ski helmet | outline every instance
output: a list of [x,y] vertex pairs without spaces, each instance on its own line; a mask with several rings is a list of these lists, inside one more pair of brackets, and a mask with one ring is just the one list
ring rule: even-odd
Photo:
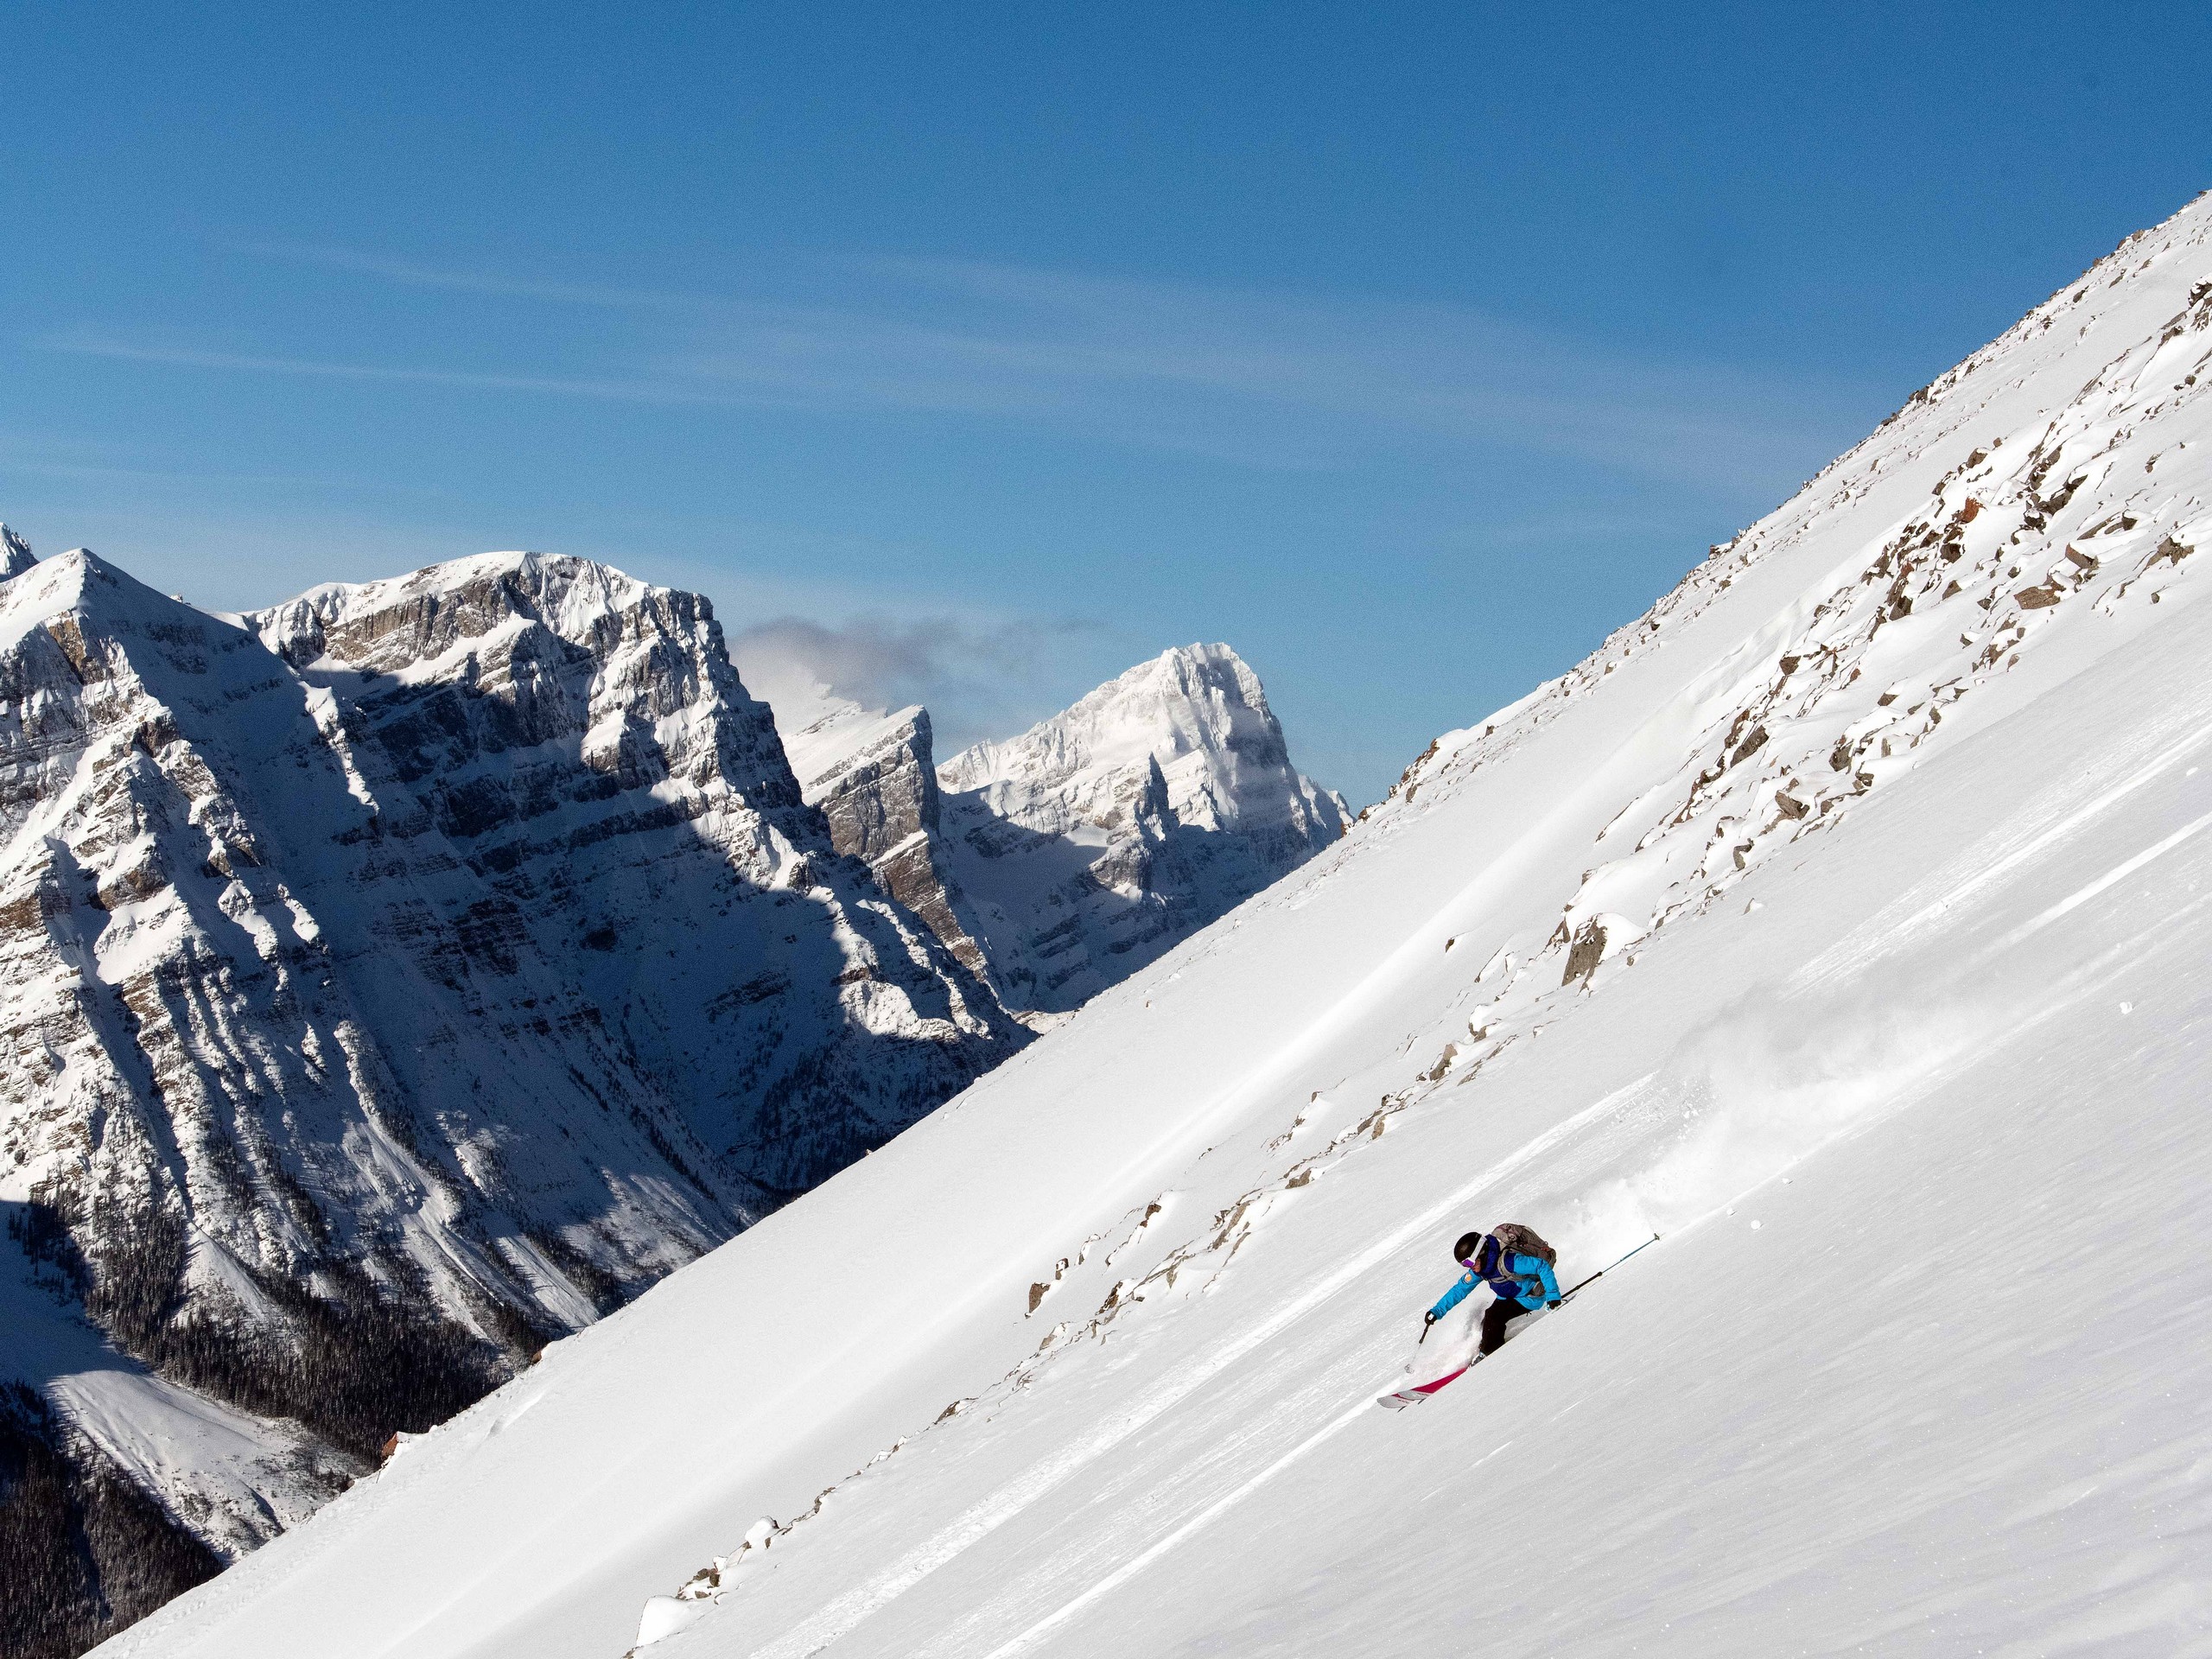
[[1473,1257],[1480,1247],[1484,1236],[1481,1232],[1469,1232],[1460,1236],[1453,1249],[1453,1259],[1463,1263]]

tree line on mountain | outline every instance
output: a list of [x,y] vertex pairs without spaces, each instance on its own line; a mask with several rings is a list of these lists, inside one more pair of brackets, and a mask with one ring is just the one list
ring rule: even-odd
[[[489,1343],[429,1312],[427,1294],[406,1300],[381,1288],[358,1262],[340,1260],[317,1264],[327,1295],[257,1272],[254,1285],[282,1314],[282,1325],[181,1317],[187,1242],[182,1217],[160,1205],[130,1210],[61,1200],[9,1205],[8,1232],[60,1298],[75,1301],[118,1347],[168,1377],[260,1416],[292,1420],[371,1468],[393,1431],[424,1432],[483,1397],[549,1336],[501,1304],[474,1310],[499,1340]],[[220,1570],[222,1560],[60,1417],[37,1390],[14,1381],[0,1386],[0,1651],[13,1659],[70,1659]],[[78,1238],[100,1240],[98,1262],[87,1261]]]

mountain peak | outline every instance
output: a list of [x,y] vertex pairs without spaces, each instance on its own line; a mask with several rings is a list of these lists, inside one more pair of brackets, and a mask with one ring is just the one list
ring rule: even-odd
[[319,586],[247,619],[273,650],[297,665],[334,652],[358,667],[425,669],[448,652],[535,623],[576,644],[590,642],[608,620],[660,595],[688,620],[712,628],[712,608],[703,598],[677,590],[656,588],[611,566],[574,556],[506,550],[446,561],[395,577]]
[[10,579],[31,569],[35,560],[29,544],[16,532],[3,523],[0,523],[0,580]]
[[1257,674],[1225,643],[1175,646],[1131,668],[1014,739],[974,745],[940,766],[950,865],[1008,995],[1046,1012],[1070,1009],[1278,879],[1340,836],[1348,817],[1342,799],[1296,772]]
[[1280,767],[1288,765],[1283,735],[1257,676],[1229,645],[1196,643],[1168,649],[1095,689],[1064,711],[1010,740],[977,743],[940,766],[940,779],[949,790],[987,789],[996,784],[1068,784],[1087,772],[1141,766],[1149,756],[1170,766],[1180,757],[1200,753],[1229,754],[1262,766]]
[[[1033,828],[1064,834],[1077,822],[1112,823],[1122,798],[1141,787],[1148,763],[1162,768],[1179,819],[1216,828],[1252,816],[1278,817],[1292,798],[1323,834],[1316,845],[1335,838],[1344,804],[1332,791],[1320,791],[1291,770],[1285,738],[1257,675],[1229,645],[1216,643],[1176,646],[1131,668],[1014,739],[977,743],[939,767],[939,780],[949,791],[983,791],[1002,810],[1016,811]],[[1296,779],[1287,798],[1277,786]]]
[[[60,626],[69,615],[80,614],[91,632],[138,637],[149,626],[157,633],[172,624],[192,632],[211,627],[218,635],[229,632],[225,620],[162,593],[106,562],[88,548],[78,547],[41,561],[33,560],[20,537],[11,537],[6,562],[0,569],[0,654],[14,649],[31,629]],[[15,550],[20,548],[25,563],[16,567]],[[72,626],[63,631],[81,635],[86,631]],[[82,648],[82,638],[69,650]]]

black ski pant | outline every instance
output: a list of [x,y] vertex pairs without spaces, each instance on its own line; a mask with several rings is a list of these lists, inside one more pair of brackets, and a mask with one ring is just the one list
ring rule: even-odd
[[1485,1312],[1482,1322],[1478,1356],[1486,1356],[1493,1352],[1507,1339],[1509,1324],[1535,1311],[1514,1300],[1497,1299]]

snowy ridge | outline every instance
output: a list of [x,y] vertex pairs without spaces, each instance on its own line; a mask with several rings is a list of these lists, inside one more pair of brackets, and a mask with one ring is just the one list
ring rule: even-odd
[[[2120,251],[1950,374],[1560,682],[1439,744],[1349,836],[1112,989],[887,1147],[658,1286],[295,1529],[109,1645],[115,1655],[474,1655],[956,1658],[1205,1651],[1659,1653],[2196,1651],[2212,1639],[2200,1594],[2212,1347],[2196,1266],[2212,1243],[2203,918],[2212,903],[2212,618],[2196,542],[2212,484],[2212,416],[2198,398],[2212,335],[2212,206],[2202,200]],[[1664,1239],[1416,1414],[1374,1411],[1376,1391],[1465,1363],[1479,1298],[1416,1347],[1457,1232],[1511,1217],[1540,1229],[1571,1282],[1656,1230]],[[1505,1516],[1531,1573],[1468,1585],[1466,1546]]]
[[[1915,396],[1891,442],[1873,438],[1826,470],[1792,505],[1712,552],[1705,567],[1570,674],[1479,728],[1441,738],[1390,792],[1380,816],[1410,809],[1418,796],[1508,753],[1574,698],[1706,608],[1774,548],[1808,536],[1872,490],[1885,472],[1968,429],[1980,437],[1903,519],[1775,615],[1662,717],[1694,734],[1675,772],[1631,800],[1596,838],[1601,859],[1586,873],[1546,946],[1567,950],[1581,972],[1675,916],[1707,906],[1758,860],[1834,825],[1882,780],[1901,775],[1957,702],[2017,667],[2023,650],[2087,607],[2111,619],[2126,605],[2158,605],[2212,525],[2201,469],[2183,464],[2192,439],[2137,433],[2138,423],[2176,415],[2192,430],[2199,373],[2212,363],[2212,280],[2190,284],[2182,309],[2109,362],[2064,406],[2013,424],[1982,415],[2001,398],[1959,408],[1969,376],[2026,353],[2104,289],[2151,269],[2155,258],[2126,265],[2133,240],[2083,282],[2070,285],[2001,339]],[[2076,315],[2077,341],[2100,320]]]

